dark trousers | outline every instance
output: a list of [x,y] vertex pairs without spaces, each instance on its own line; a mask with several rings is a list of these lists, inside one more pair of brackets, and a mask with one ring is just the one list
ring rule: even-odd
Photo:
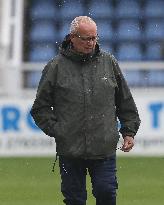
[[91,178],[92,186],[92,192],[94,196],[96,199],[96,205],[116,205],[116,190],[118,187],[116,177],[116,157],[115,155],[106,159],[96,160],[73,159],[67,158],[68,157],[59,156],[59,158],[60,172],[62,181],[61,186],[61,190],[65,199],[64,198],[64,203],[67,205],[86,205],[87,196],[86,187],[86,182],[87,168]]

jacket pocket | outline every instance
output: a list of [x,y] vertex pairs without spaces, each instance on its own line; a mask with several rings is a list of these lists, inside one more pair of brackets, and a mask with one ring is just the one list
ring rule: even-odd
[[63,123],[59,122],[58,122],[55,124],[54,133],[55,136],[54,136],[57,143],[59,143],[64,142],[65,130]]

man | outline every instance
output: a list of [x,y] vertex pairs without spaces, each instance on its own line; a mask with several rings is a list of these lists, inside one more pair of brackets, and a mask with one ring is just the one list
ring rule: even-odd
[[123,152],[129,152],[132,148],[134,144],[134,137],[139,127],[140,121],[134,101],[116,60],[113,56],[100,50],[97,41],[98,39],[96,23],[90,18],[86,16],[75,17],[70,26],[70,34],[66,36],[60,49],[60,53],[57,57],[47,64],[43,72],[31,113],[37,125],[42,129],[45,134],[55,138],[57,152],[59,156],[59,163],[62,182],[61,186],[61,190],[65,198],[63,202],[67,205],[85,205],[87,197],[86,188],[86,177],[87,169],[90,175],[93,188],[93,194],[96,199],[96,205],[116,205],[116,191],[117,187],[116,172],[116,149],[119,138],[119,133],[117,127],[117,117],[119,118],[121,125],[120,133],[122,134],[124,141],[122,148]]

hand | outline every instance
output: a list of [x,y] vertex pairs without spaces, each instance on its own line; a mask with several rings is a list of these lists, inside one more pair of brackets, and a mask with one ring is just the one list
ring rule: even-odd
[[124,138],[124,142],[122,146],[121,150],[125,152],[129,152],[133,147],[134,145],[134,141],[133,137],[129,136],[125,136]]

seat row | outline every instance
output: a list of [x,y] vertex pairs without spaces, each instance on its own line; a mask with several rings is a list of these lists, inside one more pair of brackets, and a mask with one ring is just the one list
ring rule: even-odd
[[[118,24],[113,26],[111,22],[109,21],[103,22],[105,21],[98,21],[97,23],[99,36],[104,40],[121,41],[127,40],[136,41],[158,40],[163,40],[164,36],[164,19],[162,20],[148,20],[145,24],[141,25],[139,21],[133,20],[121,20]],[[54,22],[48,21],[43,20],[35,23],[31,26],[31,30],[29,32],[29,40],[33,42],[37,42],[42,41],[51,42],[62,41],[65,35],[69,33],[69,28],[70,22],[65,23],[59,27],[55,26]]]
[[[123,61],[150,61],[163,60],[164,58],[164,42],[163,44],[155,43],[149,43],[144,49],[141,44],[135,43],[121,43],[116,45],[118,46],[114,46],[112,45],[114,44],[103,41],[105,42],[100,43],[100,48],[104,50],[105,51],[110,52],[115,55],[118,60]],[[28,61],[35,62],[46,62],[48,61],[56,55],[58,51],[58,46],[51,44],[33,44],[30,48],[29,52]]]
[[68,19],[74,18],[75,16],[84,15],[90,15],[94,18],[130,18],[163,18],[164,16],[163,7],[164,9],[164,1],[162,0],[147,0],[140,2],[142,1],[136,0],[123,0],[125,1],[117,0],[114,1],[110,0],[101,0],[103,1],[95,0],[86,1],[84,0],[78,1],[74,0],[68,1],[64,1],[64,3],[56,3],[52,0],[34,0],[32,6],[30,10],[30,17],[33,19],[38,19],[47,18],[47,19],[51,18],[55,20]]

